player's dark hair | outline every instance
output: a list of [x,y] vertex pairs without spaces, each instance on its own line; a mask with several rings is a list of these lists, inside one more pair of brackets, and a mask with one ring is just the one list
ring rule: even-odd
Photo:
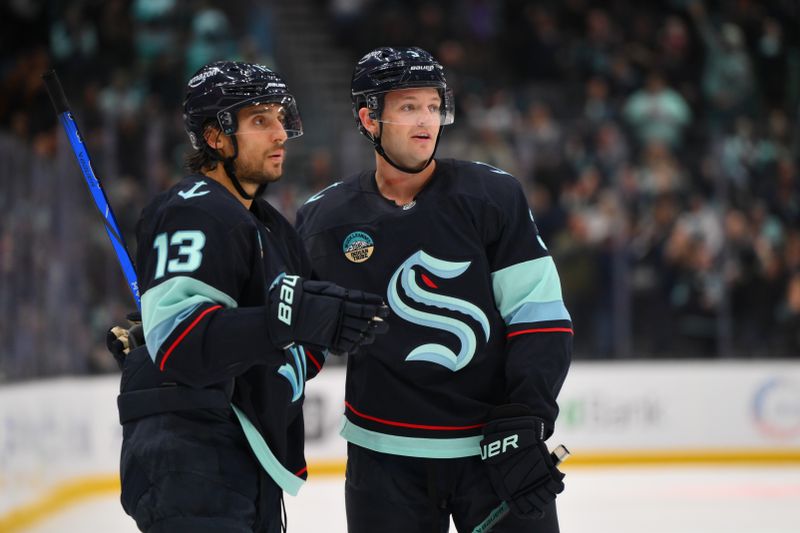
[[[184,161],[184,165],[187,170],[192,173],[199,173],[206,169],[215,169],[220,160],[214,158],[208,151],[201,148],[197,149],[190,147],[189,151],[185,154]],[[215,119],[208,119],[203,125],[203,132],[205,132],[210,128],[215,128]]]
[[[214,168],[218,159],[222,164],[229,179],[241,198],[249,200],[255,198],[243,189],[235,173],[234,161],[238,155],[238,144],[235,136],[238,126],[237,114],[240,109],[250,106],[276,103],[282,106],[285,112],[283,126],[288,138],[302,136],[302,122],[294,99],[282,78],[276,73],[263,65],[236,61],[218,61],[202,66],[187,83],[183,108],[184,126],[195,151],[186,158],[186,164],[190,171],[196,172],[204,168]],[[223,133],[231,137],[232,155],[223,157],[207,145],[204,137],[209,119]]]

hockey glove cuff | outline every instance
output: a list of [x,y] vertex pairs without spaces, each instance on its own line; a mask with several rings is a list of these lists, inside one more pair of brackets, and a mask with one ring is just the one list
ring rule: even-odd
[[328,349],[332,354],[339,355],[356,351],[360,346],[374,341],[375,335],[388,332],[388,325],[383,319],[387,317],[389,312],[381,297],[367,292],[346,289],[330,282],[306,280],[298,276],[290,276],[281,274],[273,283],[269,295],[269,313],[268,326],[271,338],[278,347],[283,348],[299,343],[322,349]]
[[563,480],[564,474],[558,470],[543,440],[546,425],[544,421],[530,414],[530,410],[526,406],[513,404],[495,408],[490,415],[490,421],[484,426],[481,444],[481,457],[487,466],[491,484],[499,497],[508,503],[512,512],[521,518],[541,519],[544,515],[544,509],[564,488]]

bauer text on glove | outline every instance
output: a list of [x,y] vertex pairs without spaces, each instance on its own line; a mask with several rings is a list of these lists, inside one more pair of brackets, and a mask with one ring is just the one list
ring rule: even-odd
[[355,351],[362,345],[372,342],[376,334],[386,333],[388,326],[384,320],[388,315],[388,308],[378,295],[356,290],[349,290],[329,282],[307,280],[301,277],[281,274],[272,284],[269,297],[269,333],[276,345],[286,348],[295,342],[329,350],[336,355]]
[[544,442],[545,422],[532,415],[527,407],[520,405],[506,405],[493,409],[488,423],[484,426],[481,447],[481,456],[487,467],[490,480],[495,491],[502,500],[506,501],[514,514],[524,518],[541,519],[544,515],[544,510],[564,488],[563,480],[564,474],[559,471]]

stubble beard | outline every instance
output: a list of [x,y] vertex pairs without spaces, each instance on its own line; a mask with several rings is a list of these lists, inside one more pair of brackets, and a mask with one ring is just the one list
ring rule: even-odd
[[[283,164],[276,165],[268,160],[266,163],[262,161],[260,168],[252,164],[243,164],[241,161],[237,161],[237,166],[236,170],[237,178],[241,183],[253,184],[259,186],[278,181],[281,179],[283,171]],[[264,165],[272,169],[267,170]]]

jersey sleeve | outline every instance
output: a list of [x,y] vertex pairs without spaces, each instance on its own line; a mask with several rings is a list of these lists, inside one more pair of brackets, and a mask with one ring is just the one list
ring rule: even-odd
[[142,301],[142,317],[147,348],[157,368],[184,384],[201,387],[224,381],[241,374],[255,364],[266,363],[272,358],[280,362],[284,357],[283,353],[274,347],[267,333],[267,315],[264,307],[239,308],[237,300],[252,272],[254,261],[255,227],[244,224],[232,228],[200,209],[188,207],[173,207],[165,212],[146,235],[140,235],[137,265],[143,285]]
[[560,280],[553,259],[540,236],[521,186],[512,176],[497,176],[502,185],[500,194],[495,198],[497,202],[488,218],[491,239],[487,247],[495,304],[506,325],[506,395],[508,403],[524,403],[549,424],[548,433],[551,433],[558,411],[556,400],[570,364],[573,332],[571,318],[563,302]]

